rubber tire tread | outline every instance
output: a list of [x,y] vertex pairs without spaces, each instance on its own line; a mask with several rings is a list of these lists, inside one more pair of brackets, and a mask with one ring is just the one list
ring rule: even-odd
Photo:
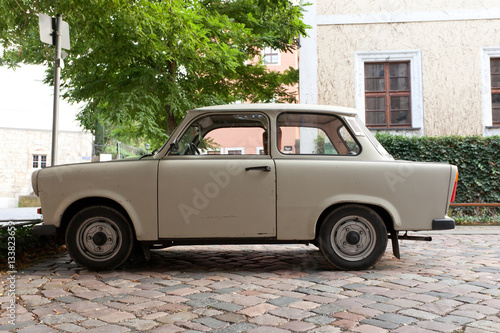
[[[73,260],[79,265],[95,271],[106,270],[111,270],[120,266],[128,259],[132,251],[134,243],[134,235],[129,221],[119,212],[111,207],[103,206],[92,206],[83,209],[76,213],[70,221],[66,230],[65,239],[65,243],[68,251]],[[88,258],[79,251],[76,237],[78,229],[81,223],[88,219],[96,216],[100,216],[108,218],[112,220],[118,225],[122,240],[121,247],[116,255],[110,259],[102,261],[95,261]]]
[[[326,260],[335,268],[343,270],[363,270],[368,269],[376,264],[386,251],[388,236],[387,229],[381,217],[372,209],[368,207],[360,205],[346,205],[336,209],[327,215],[320,228],[318,240],[318,246]],[[333,249],[330,239],[330,236],[334,226],[344,217],[353,215],[362,217],[366,219],[371,223],[375,230],[376,238],[376,243],[372,253],[362,260],[356,261],[348,261],[338,256]]]

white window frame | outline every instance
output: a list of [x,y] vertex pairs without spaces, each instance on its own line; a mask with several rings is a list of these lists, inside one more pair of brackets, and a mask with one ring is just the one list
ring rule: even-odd
[[481,92],[482,104],[482,117],[483,135],[486,136],[496,135],[500,135],[500,128],[493,127],[492,115],[491,84],[491,77],[490,58],[500,58],[500,47],[481,47],[481,80],[482,88]]
[[207,153],[209,152],[216,151],[220,152],[220,154],[212,154],[214,155],[218,155],[223,154],[222,149],[220,148],[211,149],[213,148],[208,148],[206,149],[202,149],[202,155],[211,155]]
[[[259,151],[261,150],[264,151],[264,147],[260,146],[262,147],[256,147],[256,155],[260,155]],[[264,155],[266,154],[261,154]]]
[[[224,148],[225,155],[229,155],[229,151],[232,150],[239,150],[241,151],[241,155],[245,155],[245,148],[243,147],[227,147],[229,148]],[[239,156],[237,155],[232,155],[235,156]]]
[[389,50],[387,51],[365,51],[355,52],[355,99],[356,107],[360,112],[359,117],[365,123],[366,112],[365,101],[365,81],[364,64],[367,62],[397,62],[410,61],[411,96],[411,115],[412,128],[387,128],[386,130],[391,132],[396,131],[407,134],[414,135],[424,135],[424,114],[423,91],[422,58],[422,50]]
[[[267,47],[262,50],[262,59],[265,65],[268,66],[277,66],[281,65],[281,54],[280,50],[274,49],[271,47]],[[272,51],[277,52],[277,55],[278,59],[277,63],[267,63],[265,60],[266,53],[266,49],[270,49]]]
[[[34,169],[41,169],[46,167],[49,166],[48,163],[48,154],[40,153],[35,153],[31,154],[31,168]],[[37,156],[37,159],[38,167],[34,167],[33,165],[35,161],[33,159],[34,156]],[[42,167],[42,156],[45,156],[45,167]]]

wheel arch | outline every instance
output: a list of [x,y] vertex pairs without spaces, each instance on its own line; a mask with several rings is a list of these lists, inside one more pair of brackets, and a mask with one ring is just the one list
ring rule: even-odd
[[133,234],[134,238],[137,239],[134,225],[131,220],[130,216],[123,206],[117,202],[111,199],[103,197],[88,197],[77,200],[67,207],[62,215],[61,220],[58,236],[64,238],[66,231],[68,225],[72,218],[80,211],[85,208],[93,206],[104,206],[112,208],[116,210],[125,217],[126,221],[130,224]]
[[392,216],[386,208],[377,205],[365,203],[355,202],[340,202],[342,203],[337,203],[330,206],[323,211],[319,217],[316,223],[315,232],[315,239],[319,238],[319,232],[323,223],[324,223],[326,217],[333,211],[339,208],[349,205],[355,205],[360,206],[367,207],[373,210],[380,216],[384,223],[388,232],[394,231],[394,220]]

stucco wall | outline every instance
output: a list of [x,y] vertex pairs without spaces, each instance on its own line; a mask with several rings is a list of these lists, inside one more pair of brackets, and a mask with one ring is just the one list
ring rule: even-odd
[[[355,52],[362,51],[403,50],[418,49],[422,51],[422,66],[425,134],[434,136],[447,134],[468,135],[482,134],[480,47],[500,45],[500,35],[498,31],[500,21],[494,20],[462,21],[366,24],[318,25],[318,103],[355,107],[354,72],[354,62]],[[370,4],[374,1],[364,1]],[[346,8],[352,8],[346,3]]]
[[[6,128],[0,128],[0,140],[1,144],[0,157],[0,208],[17,206],[17,199],[19,195],[28,195],[32,192],[31,181],[31,175],[34,170],[32,163],[32,155],[36,154],[47,155],[47,165],[50,166],[51,152],[51,131],[43,130],[12,129]],[[61,131],[59,134],[58,146],[59,144],[58,160],[58,164],[62,164],[86,162],[90,162],[92,151],[92,135],[88,133],[74,132],[65,132]]]
[[379,12],[419,12],[436,11],[459,10],[476,10],[479,8],[494,8],[499,6],[498,0],[363,0],[345,1],[317,0],[317,11],[318,15],[340,15]]

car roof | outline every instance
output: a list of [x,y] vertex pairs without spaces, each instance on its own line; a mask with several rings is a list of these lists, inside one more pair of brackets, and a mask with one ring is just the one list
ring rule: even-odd
[[356,109],[352,108],[325,105],[305,104],[293,104],[271,103],[260,103],[256,104],[236,104],[220,105],[204,107],[188,111],[188,112],[203,113],[209,111],[219,111],[224,112],[228,111],[235,112],[254,112],[259,111],[274,112],[278,113],[291,111],[292,112],[324,112],[333,113],[338,115],[351,116],[355,116],[359,113]]

